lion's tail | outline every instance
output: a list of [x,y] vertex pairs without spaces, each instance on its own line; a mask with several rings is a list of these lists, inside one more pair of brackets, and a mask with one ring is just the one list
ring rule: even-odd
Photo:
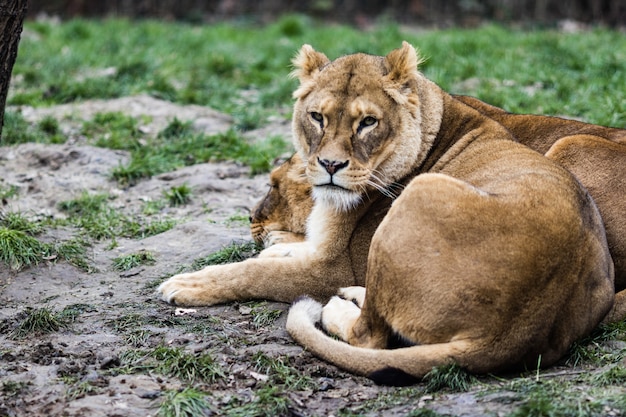
[[295,301],[289,312],[287,323],[287,329],[291,336],[313,354],[350,372],[366,376],[378,384],[391,385],[407,385],[415,383],[421,379],[434,367],[455,362],[462,365],[458,359],[462,358],[469,347],[467,341],[456,341],[448,343],[415,346],[389,350],[385,349],[372,349],[353,346],[328,336],[315,325],[321,319],[322,305],[306,296]]

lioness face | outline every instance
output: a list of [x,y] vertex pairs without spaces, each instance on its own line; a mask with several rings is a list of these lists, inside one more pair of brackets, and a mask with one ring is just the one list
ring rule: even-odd
[[391,184],[406,175],[415,162],[420,148],[420,118],[417,82],[419,75],[417,71],[418,58],[412,46],[405,44],[403,48],[393,51],[384,58],[360,54],[343,57],[331,62],[322,54],[305,44],[294,61],[296,68],[294,72],[300,79],[300,88],[293,94],[297,99],[294,110],[293,125],[296,147],[306,165],[306,174],[313,188],[313,197],[341,210],[347,210],[358,204],[367,192],[374,190],[389,194]]

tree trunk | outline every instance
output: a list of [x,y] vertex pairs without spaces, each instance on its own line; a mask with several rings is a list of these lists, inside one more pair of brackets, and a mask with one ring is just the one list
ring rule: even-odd
[[17,56],[18,46],[27,9],[27,0],[0,0],[0,139],[2,132],[2,128],[4,121],[4,113],[12,69]]

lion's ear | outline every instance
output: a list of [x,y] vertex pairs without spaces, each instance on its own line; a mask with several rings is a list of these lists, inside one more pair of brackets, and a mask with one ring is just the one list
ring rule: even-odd
[[310,80],[315,74],[319,72],[321,68],[330,62],[326,55],[316,51],[308,44],[304,44],[292,61],[294,69],[291,75],[298,78],[302,84]]
[[390,81],[400,84],[405,84],[409,79],[413,79],[417,75],[418,67],[423,61],[414,47],[404,40],[401,48],[391,51],[385,58],[385,62],[387,67],[388,73],[386,77]]

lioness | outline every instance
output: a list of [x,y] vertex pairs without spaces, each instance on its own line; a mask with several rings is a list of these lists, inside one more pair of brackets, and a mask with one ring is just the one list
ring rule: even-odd
[[[371,241],[367,264],[366,287],[342,290],[349,301],[334,297],[322,313],[322,305],[310,298],[299,298],[290,309],[286,329],[311,352],[344,368],[388,384],[421,377],[434,366],[454,362],[473,372],[491,372],[526,366],[549,365],[561,357],[573,341],[589,333],[610,310],[614,297],[613,268],[600,216],[590,196],[568,171],[514,140],[503,126],[450,96],[416,70],[419,60],[415,49],[406,42],[383,58],[355,53],[332,61],[306,44],[294,61],[299,82],[293,116],[294,146],[306,164],[305,173],[313,188],[314,206],[308,220],[305,242],[274,244],[257,258],[234,264],[207,267],[201,271],[173,276],[158,288],[164,300],[177,304],[204,305],[245,298],[265,298],[291,302],[304,293],[324,300],[340,287],[355,285],[351,247],[351,240]],[[348,342],[334,340],[315,327],[320,318],[324,327]],[[361,232],[369,222],[381,222],[372,238]],[[389,342],[398,338],[411,347],[387,350]]]
[[[473,107],[506,127],[519,142],[541,152],[546,152],[546,156],[568,169],[589,191],[600,211],[605,227],[608,245],[615,267],[615,284],[616,298],[613,309],[605,318],[605,322],[622,321],[626,316],[626,197],[626,130],[607,127],[554,117],[510,113],[469,96],[453,96],[458,100]],[[299,155],[295,154],[286,162],[272,171],[270,175],[270,190],[251,212],[251,233],[254,240],[268,247],[276,243],[305,241],[306,221],[313,207],[311,187],[304,174],[305,167]],[[364,265],[353,265],[353,270],[360,272],[356,282],[363,286],[365,282],[365,269]],[[356,261],[366,259],[369,246],[360,245],[351,249],[365,251],[358,256],[351,257]]]

